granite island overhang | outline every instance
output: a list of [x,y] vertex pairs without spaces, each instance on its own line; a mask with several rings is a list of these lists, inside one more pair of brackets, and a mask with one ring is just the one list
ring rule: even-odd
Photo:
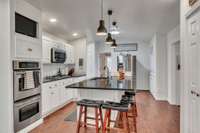
[[82,90],[86,89],[89,90],[87,89],[100,90],[105,90],[122,91],[136,91],[136,87],[133,77],[125,77],[125,78],[121,80],[121,79],[118,78],[120,77],[112,77],[108,78],[102,77],[97,77],[90,79],[67,86],[66,87],[66,88],[77,89],[84,89]]

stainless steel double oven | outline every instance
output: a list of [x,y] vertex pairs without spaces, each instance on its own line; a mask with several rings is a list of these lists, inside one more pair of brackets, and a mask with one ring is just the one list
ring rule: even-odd
[[36,121],[40,119],[41,117],[41,95],[40,97],[41,91],[41,70],[40,63],[38,62],[17,61],[16,61],[13,61],[13,69],[14,91],[13,89],[14,95],[14,120],[15,132],[16,132],[22,129]]

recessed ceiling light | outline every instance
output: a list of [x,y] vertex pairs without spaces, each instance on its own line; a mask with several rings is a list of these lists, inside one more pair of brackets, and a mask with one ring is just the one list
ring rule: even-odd
[[58,22],[57,21],[57,19],[53,18],[52,17],[49,21],[52,23]]
[[72,34],[74,37],[78,36],[78,33],[74,33]]

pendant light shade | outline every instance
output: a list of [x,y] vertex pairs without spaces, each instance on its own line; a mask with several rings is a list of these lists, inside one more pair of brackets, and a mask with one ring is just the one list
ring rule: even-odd
[[119,29],[117,25],[117,22],[115,21],[113,21],[112,24],[111,32],[109,32],[113,35],[119,35],[120,33]]
[[100,36],[104,36],[107,35],[107,29],[105,27],[105,23],[103,17],[103,0],[101,0],[101,20],[99,22],[99,27],[98,27],[96,35]]
[[117,46],[116,41],[117,40],[113,39],[113,44],[112,42],[111,48],[116,48]]
[[108,33],[108,35],[106,39],[106,44],[112,44],[113,43],[113,39],[112,38],[111,33]]
[[96,35],[101,36],[106,36],[107,34],[107,29],[105,28],[105,24],[104,20],[100,20],[99,23],[99,27],[98,27]]

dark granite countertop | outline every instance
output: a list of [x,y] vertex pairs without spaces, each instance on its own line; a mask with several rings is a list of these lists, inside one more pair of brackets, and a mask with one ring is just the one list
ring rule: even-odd
[[85,80],[81,82],[77,83],[67,86],[65,87],[67,88],[84,89],[95,89],[102,90],[100,89],[107,90],[115,90],[124,91],[128,90],[135,91],[135,85],[133,83],[133,78],[131,77],[125,77],[125,79],[121,80],[120,81],[118,77],[113,77],[109,79],[108,78],[96,77],[97,78],[88,79],[90,80]]
[[46,78],[43,79],[43,83],[46,83],[60,80],[71,78],[75,78],[82,77],[86,76],[86,74],[77,74],[70,76],[66,75],[60,76],[54,76]]

